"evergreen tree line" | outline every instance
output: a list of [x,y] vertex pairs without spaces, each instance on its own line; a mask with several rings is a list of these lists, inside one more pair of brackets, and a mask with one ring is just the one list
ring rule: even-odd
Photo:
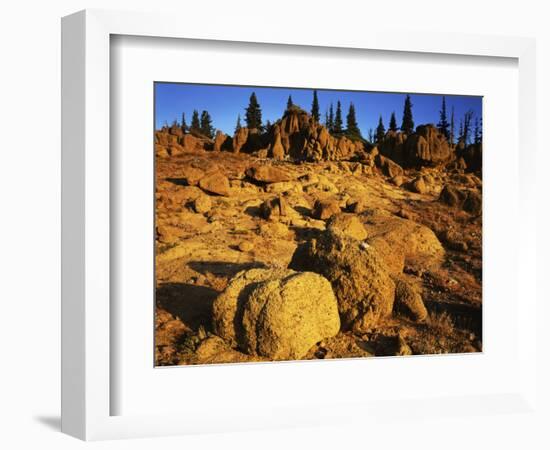
[[[468,110],[460,120],[458,135],[455,134],[455,121],[454,106],[451,110],[450,121],[448,117],[445,96],[443,96],[437,127],[446,138],[449,143],[453,145],[458,142],[462,142],[466,145],[473,143],[477,144],[482,142],[482,120],[475,116],[473,110]],[[332,135],[345,135],[353,139],[363,139],[357,122],[355,106],[351,101],[346,118],[346,127],[344,128],[341,103],[338,99],[335,110],[332,102],[325,113],[324,124]],[[184,112],[180,123],[174,121],[173,126],[179,126],[184,133],[201,134],[210,138],[214,137],[215,131],[210,114],[204,109],[200,115],[198,111],[194,110],[192,115],[191,124],[187,125]],[[268,120],[264,126],[262,119],[262,111],[255,92],[252,92],[244,116],[246,127],[250,129],[255,129],[259,132],[269,131],[272,125]],[[404,103],[401,125],[398,129],[395,111],[390,115],[388,130],[395,132],[399,130],[408,135],[414,132],[413,106],[410,96],[406,95]],[[382,141],[387,133],[381,114],[377,126],[374,132],[371,128],[368,133],[368,141],[377,143]],[[312,118],[316,123],[320,123],[320,109],[317,91],[314,89],[310,113]],[[239,113],[236,121],[235,133],[242,127],[241,117]],[[289,95],[286,107],[288,111],[295,106],[291,96]]]
[[199,117],[198,110],[194,110],[192,114],[191,124],[187,125],[185,114],[186,113],[182,113],[181,122],[178,122],[176,119],[171,126],[181,128],[182,132],[185,134],[189,133],[194,134],[200,134],[207,137],[212,138],[214,137],[216,131],[212,123],[212,119],[208,111],[203,110]]

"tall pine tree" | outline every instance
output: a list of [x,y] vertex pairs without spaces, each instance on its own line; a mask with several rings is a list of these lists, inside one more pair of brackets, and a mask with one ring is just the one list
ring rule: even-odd
[[479,119],[476,116],[474,127],[474,142],[476,145],[480,143],[481,142],[480,125]]
[[262,128],[262,116],[261,109],[259,104],[255,93],[253,92],[250,97],[248,106],[246,110],[245,118],[248,129],[256,129],[261,132]]
[[342,133],[343,129],[342,128],[343,124],[341,108],[341,104],[339,100],[338,99],[337,104],[336,111],[334,119],[333,128],[333,133],[338,134]]
[[288,96],[287,105],[287,110],[291,109],[294,106],[291,95]]
[[448,142],[450,138],[449,123],[447,120],[446,105],[445,95],[442,98],[442,104],[440,112],[440,118],[438,123],[437,126],[440,132],[444,135]]
[[214,129],[212,125],[212,122],[210,114],[205,110],[203,110],[201,114],[200,123],[200,130],[201,134],[210,138],[214,138]]
[[354,138],[361,138],[360,130],[357,123],[356,116],[355,108],[353,104],[354,103],[350,103],[349,109],[346,118],[346,133],[349,137]]
[[392,112],[390,119],[389,126],[389,130],[394,131],[394,132],[397,131],[397,123],[396,119],[395,112]]
[[197,110],[194,110],[193,113],[191,122],[190,131],[192,133],[200,133],[201,129],[200,123],[199,114]]
[[401,130],[408,135],[412,134],[414,130],[414,122],[412,112],[412,103],[409,95],[407,94],[404,105],[403,116]]
[[242,127],[241,122],[241,118],[240,113],[237,118],[237,120],[235,130],[235,135]]
[[379,143],[384,139],[385,135],[385,128],[383,122],[382,116],[380,114],[378,125],[376,129],[376,142]]
[[182,113],[182,117],[181,126],[182,131],[184,134],[188,131],[188,127],[186,123],[185,117],[185,113]]
[[451,110],[450,128],[450,132],[449,143],[452,145],[456,144],[455,143],[455,126],[454,109],[454,105]]
[[333,104],[331,103],[330,105],[328,119],[327,127],[329,132],[332,133],[334,132],[334,113]]
[[317,92],[315,89],[313,92],[313,98],[311,110],[311,115],[315,122],[316,123],[318,123],[320,118],[319,106],[318,95],[317,97]]
[[472,110],[468,110],[464,115],[463,128],[463,140],[465,145],[467,145],[471,142],[470,138],[471,132],[471,121],[473,117],[473,112]]

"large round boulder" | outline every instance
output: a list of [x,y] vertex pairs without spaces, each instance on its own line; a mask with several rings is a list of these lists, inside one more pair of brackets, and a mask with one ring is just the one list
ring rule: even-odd
[[363,332],[372,328],[380,319],[391,315],[393,307],[395,292],[395,285],[383,261],[379,256],[375,248],[335,229],[328,229],[318,239],[314,239],[299,246],[294,254],[289,267],[298,270],[314,271],[324,276],[330,281],[338,302],[338,307],[343,327],[358,332]]
[[252,269],[238,273],[215,301],[213,307],[213,328],[215,333],[231,345],[251,355],[267,357],[273,360],[296,359],[302,358],[312,346],[323,339],[337,335],[340,328],[337,302],[329,282],[321,276],[312,272],[300,273],[286,269]]

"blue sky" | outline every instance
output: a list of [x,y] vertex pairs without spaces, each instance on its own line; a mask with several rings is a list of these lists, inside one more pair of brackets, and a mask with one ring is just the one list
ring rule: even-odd
[[[262,117],[264,124],[268,119],[273,123],[282,116],[285,109],[288,96],[292,96],[293,102],[307,111],[311,109],[313,89],[280,88],[173,83],[155,83],[155,125],[158,129],[166,122],[170,125],[176,118],[179,122],[183,111],[189,126],[193,110],[207,110],[211,115],[214,127],[228,134],[233,135],[238,113],[244,126],[245,112],[251,93],[255,92],[262,110]],[[369,128],[376,128],[380,113],[387,130],[391,112],[395,111],[399,127],[401,123],[405,93],[360,92],[354,91],[318,90],[318,95],[322,122],[326,110],[332,101],[336,109],[336,101],[341,100],[344,124],[350,102],[354,103],[359,126],[364,137],[368,136]],[[438,94],[411,94],[415,126],[427,123],[438,123],[442,96]],[[446,95],[447,112],[450,120],[451,107],[454,107],[456,132],[457,135],[460,119],[468,109],[474,110],[474,119],[482,115],[482,97]]]

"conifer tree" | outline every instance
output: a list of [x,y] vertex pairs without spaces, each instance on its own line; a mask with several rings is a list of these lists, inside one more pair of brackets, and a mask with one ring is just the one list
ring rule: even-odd
[[473,117],[473,112],[472,110],[468,110],[464,115],[463,130],[463,140],[465,145],[467,145],[470,143],[471,125],[471,121]]
[[294,106],[291,95],[288,96],[287,105],[287,110],[288,110]]
[[325,123],[324,123],[326,128],[328,129],[329,127],[329,117],[328,110],[326,110],[325,115]]
[[446,105],[445,95],[442,98],[442,104],[440,112],[440,118],[438,123],[437,126],[440,132],[444,135],[448,142],[450,138],[449,123],[447,120]]
[[412,134],[414,130],[414,122],[412,112],[412,103],[409,95],[407,94],[404,105],[403,117],[402,121],[401,130],[408,135]]
[[237,120],[235,130],[235,135],[242,127],[241,122],[241,118],[240,113],[237,118]]
[[346,119],[346,134],[351,137],[361,138],[360,130],[357,123],[356,116],[355,108],[353,104],[354,103],[350,103],[349,110]]
[[459,141],[464,141],[464,128],[463,119],[460,120],[459,131]]
[[248,106],[246,109],[246,113],[245,118],[248,129],[256,129],[261,132],[262,128],[262,116],[261,109],[259,104],[255,93],[253,92],[250,97]]
[[474,142],[476,145],[480,143],[481,143],[481,135],[480,122],[479,118],[476,117],[475,121],[474,130]]
[[342,129],[343,123],[342,119],[341,104],[339,100],[338,99],[337,104],[336,111],[334,119],[333,128],[333,132],[336,134],[342,133]]
[[311,110],[311,115],[315,122],[318,123],[320,118],[319,107],[319,103],[318,99],[317,92],[315,89],[313,92],[313,98]]
[[271,122],[268,119],[265,126],[265,131],[268,132],[271,130],[272,126]]
[[395,112],[392,112],[390,119],[389,126],[389,130],[394,131],[394,132],[397,131],[397,124],[396,119]]
[[333,133],[334,131],[334,113],[333,104],[331,103],[330,105],[328,119],[327,127],[329,131],[329,132]]
[[190,129],[190,132],[199,133],[200,133],[201,129],[200,123],[199,114],[197,110],[194,110],[193,112]]
[[212,125],[212,122],[210,114],[205,110],[203,110],[201,114],[200,123],[200,130],[201,134],[210,138],[214,138],[214,129]]
[[455,128],[454,109],[454,105],[451,110],[450,129],[449,143],[452,145],[454,145],[455,141]]
[[369,128],[368,135],[368,141],[372,143],[373,143],[374,137],[374,133],[372,128]]
[[188,127],[186,123],[185,117],[185,113],[182,113],[182,117],[181,126],[182,131],[184,134],[188,131]]
[[380,114],[378,125],[376,129],[376,142],[379,143],[384,139],[385,135],[385,128],[383,122],[382,116]]

